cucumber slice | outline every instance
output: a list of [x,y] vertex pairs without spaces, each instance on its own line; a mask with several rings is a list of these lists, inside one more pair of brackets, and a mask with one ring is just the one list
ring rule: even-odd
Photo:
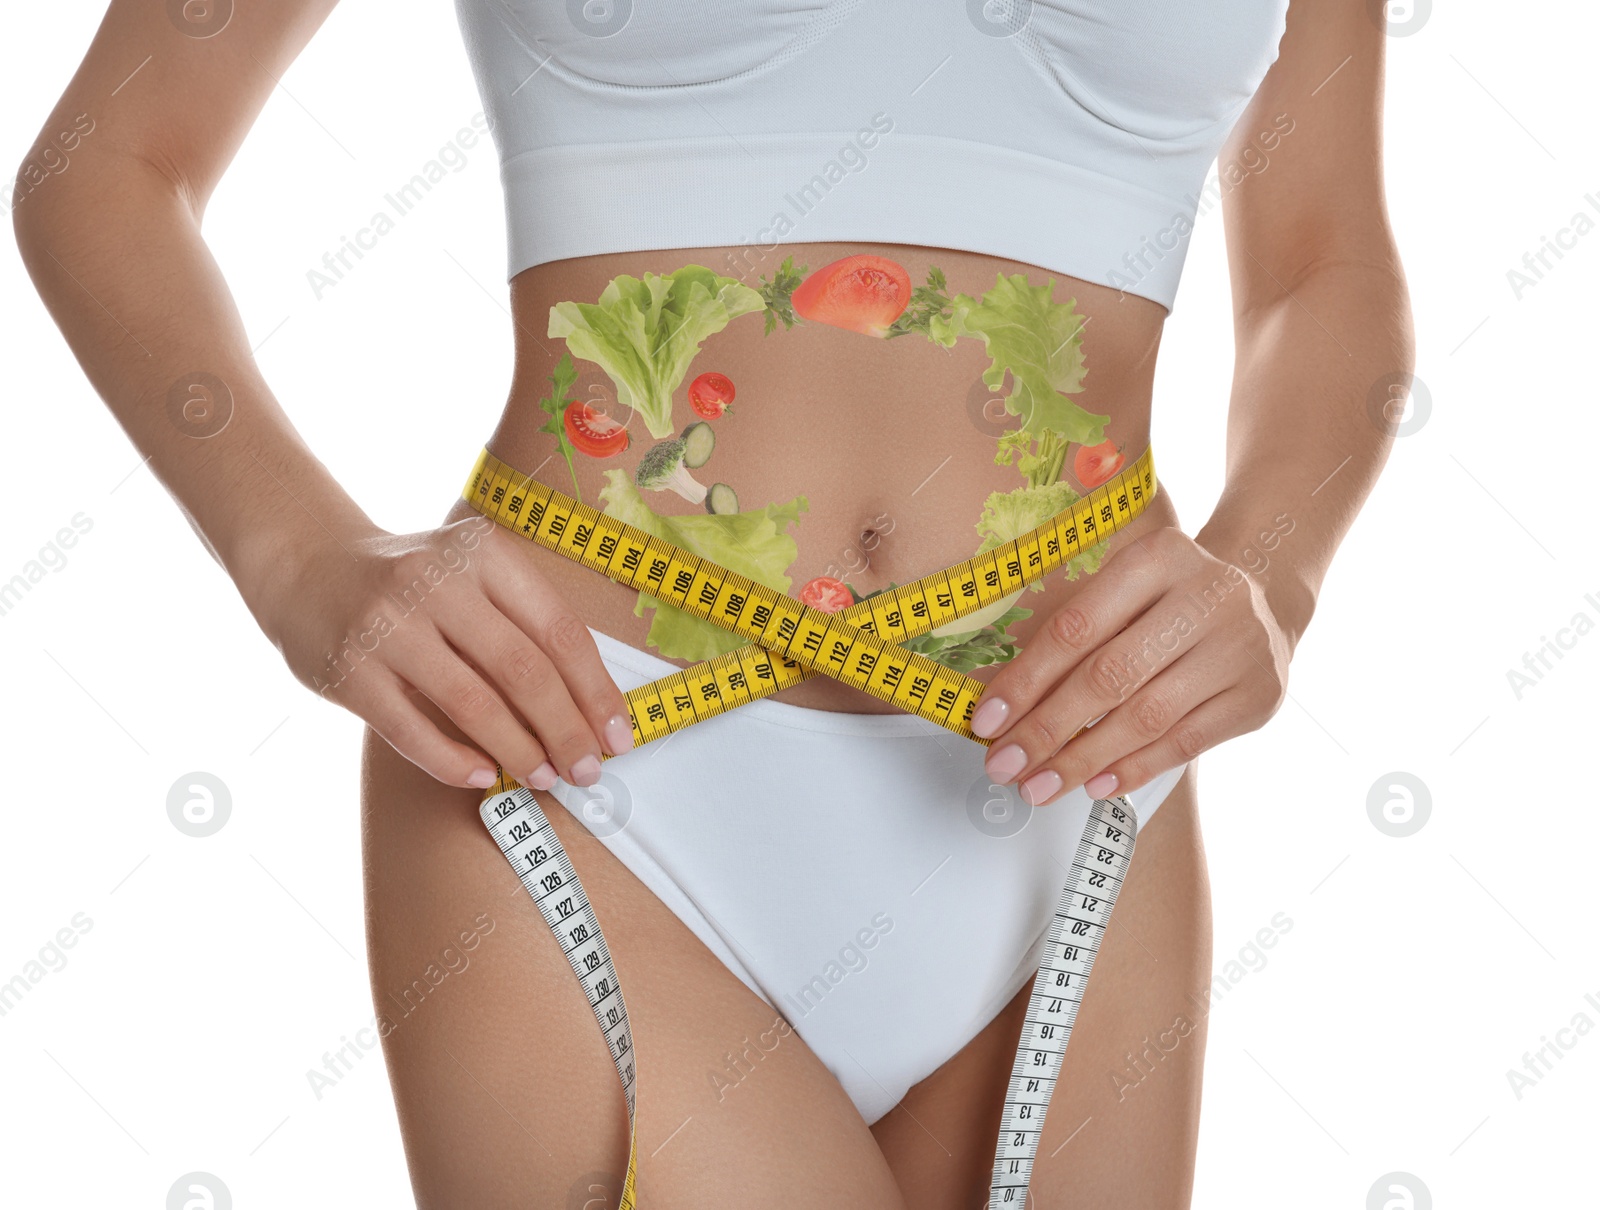
[[725,483],[715,483],[709,488],[705,502],[705,507],[708,513],[719,515],[732,514],[738,512],[738,502],[735,490]]
[[715,438],[711,424],[702,421],[689,424],[683,431],[681,437],[685,447],[683,464],[691,469],[703,466],[710,459],[715,443]]
[[977,631],[989,625],[1000,617],[1016,604],[1027,589],[1023,588],[963,617],[936,628],[928,633],[932,636],[945,638]]

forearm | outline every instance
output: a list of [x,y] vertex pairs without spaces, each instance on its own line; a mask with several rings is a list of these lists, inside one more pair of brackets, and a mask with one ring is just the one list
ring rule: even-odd
[[1228,424],[1226,485],[1215,510],[1195,540],[1208,551],[1256,578],[1291,644],[1297,643],[1312,615],[1320,587],[1335,552],[1373,486],[1387,458],[1393,438],[1381,411],[1388,382],[1409,383],[1414,360],[1409,298],[1399,263],[1391,250],[1374,263],[1331,262],[1286,285],[1292,290],[1236,319],[1236,361]]
[[[288,558],[372,529],[371,522],[304,445],[258,371],[237,307],[200,233],[199,217],[180,189],[161,172],[133,156],[112,155],[79,165],[32,196],[14,213],[18,246],[35,284],[90,381],[211,551],[251,603],[285,581]],[[225,388],[213,398],[187,387],[197,373],[207,374]]]

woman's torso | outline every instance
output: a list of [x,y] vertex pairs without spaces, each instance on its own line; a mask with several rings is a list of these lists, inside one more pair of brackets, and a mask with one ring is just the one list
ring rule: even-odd
[[[1154,357],[1210,164],[1276,56],[1288,0],[1228,0],[1203,8],[1171,0],[921,4],[916,0],[676,0],[663,4],[456,0],[466,45],[502,165],[517,356],[509,405],[490,446],[504,460],[627,520],[682,519],[715,549],[690,548],[810,602],[836,605],[970,558],[1063,493],[1147,448]],[[609,282],[645,297],[645,274],[726,275],[739,310],[792,259],[813,273],[850,256],[869,259],[903,287],[925,287],[932,268],[980,310],[961,334],[953,312],[889,340],[813,321],[769,332],[758,309],[707,335],[688,366],[672,365],[646,408],[625,408],[637,366],[616,371],[592,338]],[[529,554],[597,629],[683,665],[736,644],[734,636],[658,612],[635,613],[636,594],[531,545]],[[1088,581],[1057,573],[969,641],[928,636],[914,648],[981,678]],[[599,460],[577,451],[571,473],[556,444],[564,423],[540,407],[562,356],[570,351],[596,426],[627,422],[632,447]],[[876,699],[816,677],[782,695],[790,703],[848,710],[883,710]],[[701,417],[687,395],[703,373],[726,375],[736,394],[730,411]],[[634,487],[642,458],[658,471],[678,453],[650,449],[702,420],[688,465]],[[715,508],[768,511],[770,524],[730,523],[726,541],[697,497],[709,487]],[[1119,542],[1176,519],[1165,493]],[[1109,457],[1079,472],[1080,449],[1103,444]],[[598,345],[629,340],[615,327]],[[924,294],[910,308],[927,321]]]
[[[636,510],[686,523],[697,540],[727,541],[725,563],[758,578],[788,576],[788,593],[826,608],[969,559],[983,542],[1038,523],[1031,513],[1082,493],[1149,446],[1151,383],[1165,309],[1151,300],[988,255],[903,245],[841,243],[620,253],[547,263],[524,271],[511,283],[517,359],[507,407],[488,445],[497,457],[570,494],[632,521]],[[902,294],[886,261],[903,269],[912,287],[928,285],[929,269],[943,271],[944,299],[912,298],[900,326],[915,329],[888,339],[803,317],[791,328],[751,310],[706,336],[669,394],[644,402],[624,349],[596,355],[588,334],[610,349],[619,309],[598,307],[608,283],[700,266],[760,291],[792,256],[790,284],[838,261],[830,312],[822,282],[796,293],[797,310],[859,327],[881,326]],[[704,624],[635,610],[638,594],[530,543],[526,554],[593,628],[684,666],[706,656]],[[1046,619],[1094,579],[1057,571],[1039,592],[1023,592],[1011,613],[968,636],[947,636],[930,657],[984,679],[1015,654]],[[792,704],[865,713],[893,707],[820,676],[778,695]],[[551,335],[553,307],[560,308],[584,330],[574,337],[572,404],[542,407],[570,339]],[[1111,542],[1109,552],[1177,518],[1165,491],[1144,515]],[[913,318],[960,311],[968,326],[958,334]],[[996,362],[1021,370],[990,387],[983,376]],[[548,425],[570,433],[572,470]],[[662,443],[670,443],[642,475],[641,464]],[[1037,391],[1012,397],[1020,375]],[[618,403],[632,380],[636,407]],[[992,346],[975,328],[997,332]],[[1103,432],[1083,427],[1104,416]]]

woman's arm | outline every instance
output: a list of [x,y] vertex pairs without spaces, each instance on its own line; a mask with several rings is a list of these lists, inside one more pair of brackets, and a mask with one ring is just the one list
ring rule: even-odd
[[[1204,549],[1254,575],[1293,647],[1309,623],[1323,576],[1386,461],[1411,380],[1415,356],[1409,294],[1387,216],[1382,165],[1382,110],[1385,36],[1364,5],[1296,0],[1289,12],[1285,48],[1294,47],[1294,58],[1275,65],[1220,156],[1223,162],[1251,163],[1251,144],[1283,114],[1295,125],[1266,168],[1223,197],[1234,308],[1236,359],[1229,414],[1226,486],[1216,508],[1196,539]],[[1262,535],[1284,534],[1276,550],[1262,550]]]
[[[328,542],[311,517],[338,534],[371,524],[302,444],[255,366],[237,308],[199,230],[210,195],[281,74],[323,21],[334,0],[284,0],[278,4],[239,6],[223,33],[204,40],[187,36],[166,19],[166,4],[112,3],[86,57],[42,129],[41,143],[84,116],[94,129],[61,176],[19,183],[13,218],[19,249],[37,288],[92,383],[211,550],[251,599],[270,586],[280,562],[301,540]],[[174,383],[199,371],[222,381],[232,395],[231,418],[220,436],[202,439],[207,425],[174,423],[165,400]]]
[[[1270,718],[1284,698],[1289,657],[1310,620],[1327,566],[1385,463],[1414,362],[1408,293],[1387,218],[1382,179],[1381,128],[1384,34],[1364,5],[1334,0],[1293,0],[1279,55],[1218,159],[1242,167],[1245,176],[1223,194],[1234,303],[1236,363],[1228,423],[1228,478],[1215,512],[1194,539],[1167,529],[1121,550],[1071,603],[1051,617],[1018,659],[999,672],[980,701],[973,728],[994,737],[987,765],[997,781],[1019,780],[1028,799],[1039,804],[1081,784],[1095,797],[1127,791]],[[1102,715],[1096,726],[1067,742],[1080,727]]]
[[[168,16],[175,6],[138,0],[114,0],[78,72],[43,128],[41,146],[62,130],[92,130],[59,176],[22,168],[13,213],[18,246],[37,288],[93,384],[303,682],[362,716],[407,756],[444,782],[477,785],[494,759],[525,782],[549,755],[566,777],[587,785],[585,756],[598,756],[601,732],[615,751],[630,745],[625,706],[583,625],[493,527],[480,519],[423,535],[391,536],[375,526],[302,442],[258,370],[234,301],[201,234],[201,219],[212,191],[280,77],[332,9],[334,0],[272,0],[197,8],[196,17],[232,7],[232,17],[218,34]],[[390,597],[412,586],[430,563],[455,572],[428,594],[427,609],[400,619]],[[418,691],[438,705],[474,744],[447,737],[417,705]],[[538,722],[536,739],[514,713]]]

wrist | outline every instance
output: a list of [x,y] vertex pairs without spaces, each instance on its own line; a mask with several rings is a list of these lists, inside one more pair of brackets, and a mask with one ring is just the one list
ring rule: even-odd
[[1316,587],[1299,562],[1289,556],[1298,524],[1290,514],[1282,513],[1271,517],[1243,523],[1229,521],[1215,516],[1196,534],[1195,543],[1207,552],[1241,571],[1256,587],[1293,652],[1310,623],[1316,607]]
[[313,584],[355,568],[369,539],[383,532],[364,517],[332,519],[325,525],[302,511],[298,519],[281,516],[274,523],[257,525],[238,537],[221,558],[245,603],[266,636],[276,646],[280,646],[288,618],[298,604],[305,601]]

